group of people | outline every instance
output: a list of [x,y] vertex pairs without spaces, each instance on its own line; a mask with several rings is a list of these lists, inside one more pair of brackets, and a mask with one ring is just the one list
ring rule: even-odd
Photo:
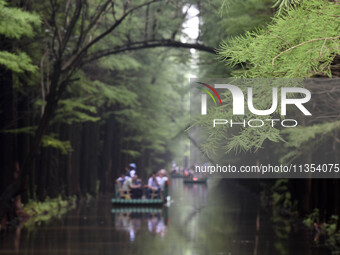
[[131,198],[137,199],[141,199],[143,196],[143,189],[147,190],[146,191],[146,198],[151,200],[152,193],[156,193],[156,198],[161,198],[161,191],[164,190],[165,183],[168,181],[168,177],[166,175],[166,170],[161,170],[157,173],[155,172],[149,177],[147,185],[142,186],[142,180],[138,178],[136,170],[136,163],[131,163],[116,181],[120,190],[130,191]]

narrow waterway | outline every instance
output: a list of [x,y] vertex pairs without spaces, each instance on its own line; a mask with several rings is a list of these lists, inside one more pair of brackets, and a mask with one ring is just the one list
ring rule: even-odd
[[212,254],[225,255],[313,255],[330,254],[329,250],[313,247],[313,234],[299,226],[292,225],[285,219],[271,219],[261,210],[258,198],[247,190],[231,181],[223,180],[209,180],[207,185],[202,184],[184,185],[182,179],[173,179],[170,188],[171,197],[172,201],[170,207],[156,208],[122,208],[112,207],[109,197],[102,197],[87,204],[83,204],[66,215],[49,223],[31,229],[23,228],[1,234],[0,247],[0,254],[69,254],[119,254],[136,255],[140,254],[157,255],[167,254],[176,255]]

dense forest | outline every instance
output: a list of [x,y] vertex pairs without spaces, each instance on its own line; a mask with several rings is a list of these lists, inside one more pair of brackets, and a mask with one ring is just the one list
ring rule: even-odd
[[[186,145],[181,143],[187,117],[185,111],[187,104],[186,72],[190,56],[188,50],[181,51],[175,48],[195,48],[203,51],[214,52],[213,48],[204,46],[197,42],[181,42],[181,28],[186,15],[182,11],[187,2],[172,3],[152,1],[143,3],[135,3],[108,1],[95,1],[90,4],[86,1],[64,1],[38,2],[20,1],[8,3],[1,1],[1,30],[2,38],[1,77],[4,88],[1,100],[2,135],[1,156],[2,167],[1,176],[1,206],[18,194],[22,194],[25,202],[28,198],[43,199],[47,196],[54,197],[60,194],[84,196],[88,193],[93,195],[99,192],[112,191],[113,181],[124,169],[129,162],[136,162],[142,176],[175,160],[182,160]],[[1,215],[6,209],[2,206]]]
[[[136,162],[138,174],[145,179],[152,171],[170,167],[172,160],[183,166],[188,164],[189,82],[190,75],[206,77],[269,78],[340,78],[340,9],[338,0],[255,0],[236,1],[232,0],[126,1],[53,0],[49,1],[0,0],[0,80],[2,84],[0,98],[0,164],[0,218],[13,218],[20,202],[26,203],[30,199],[42,201],[48,197],[94,195],[113,191],[114,180],[130,162]],[[282,130],[275,128],[254,133],[251,129],[229,130],[226,137],[217,132],[205,147],[208,153],[217,141],[226,140],[225,160],[235,159],[252,164],[260,162],[328,162],[339,163],[340,147],[339,116],[339,84],[333,88],[313,88],[317,96],[311,105],[314,112],[327,112],[326,116],[314,119],[298,129]],[[320,211],[320,221],[325,221],[332,215],[340,213],[340,181],[336,179],[240,180],[243,185],[262,194],[265,205],[276,206],[292,213],[296,211],[307,216],[317,207]],[[191,38],[185,29],[187,20],[195,17],[199,20],[197,38]],[[266,107],[270,104],[265,86],[256,92],[263,97],[258,103]],[[192,14],[192,7],[198,12]]]

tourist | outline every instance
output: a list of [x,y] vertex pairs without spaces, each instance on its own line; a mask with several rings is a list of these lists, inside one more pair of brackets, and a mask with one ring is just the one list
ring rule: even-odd
[[150,200],[152,191],[156,191],[157,193],[157,198],[160,198],[160,193],[161,187],[157,179],[156,173],[153,173],[149,179],[148,181],[148,185],[144,186],[147,188],[147,193],[146,195],[149,200]]
[[134,163],[130,163],[129,166],[129,174],[132,178],[136,173],[136,164]]
[[118,188],[120,189],[122,188],[124,183],[129,177],[126,176],[125,173],[122,173],[121,176],[116,179],[116,183],[118,184]]
[[141,182],[138,178],[137,174],[136,174],[131,178],[127,179],[124,183],[122,189],[125,190],[130,190],[131,194],[131,198],[138,199],[142,197],[142,187]]

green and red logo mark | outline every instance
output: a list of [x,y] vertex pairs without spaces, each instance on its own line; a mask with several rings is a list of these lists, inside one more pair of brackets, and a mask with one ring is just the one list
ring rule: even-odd
[[[219,101],[221,106],[223,105],[220,97],[216,90],[211,86],[205,83],[199,82],[197,82],[197,83],[202,85],[210,89],[217,97]],[[213,100],[215,104],[216,106],[217,104],[217,103],[214,97],[210,91],[204,88],[199,87],[195,87],[207,93]]]

